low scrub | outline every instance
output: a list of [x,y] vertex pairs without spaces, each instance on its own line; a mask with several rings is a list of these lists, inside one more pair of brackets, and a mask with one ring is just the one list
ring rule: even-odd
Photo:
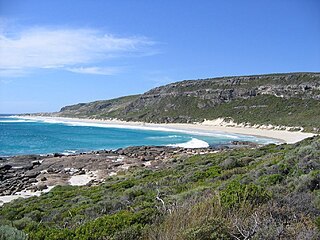
[[319,187],[320,177],[320,137],[314,137],[293,145],[282,145],[278,146],[273,144],[256,149],[245,149],[227,150],[216,154],[200,155],[174,161],[169,161],[159,169],[147,170],[141,167],[127,171],[123,175],[110,177],[100,186],[58,186],[49,192],[38,197],[19,199],[3,205],[0,209],[0,236],[5,240],[10,235],[18,239],[56,239],[153,239],[161,240],[184,239],[319,239],[320,191]]

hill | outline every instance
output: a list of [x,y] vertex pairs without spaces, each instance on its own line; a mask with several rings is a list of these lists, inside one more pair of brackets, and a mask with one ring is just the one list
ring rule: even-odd
[[139,98],[140,95],[133,95],[131,96],[127,96],[109,100],[104,100],[87,103],[80,103],[75,105],[67,106],[61,108],[59,115],[63,116],[74,117],[97,117],[101,118],[110,117],[117,117],[124,111],[126,107],[134,101]]
[[213,78],[197,80],[188,80],[170,84],[152,89],[144,94],[124,97],[110,100],[85,103],[64,107],[55,115],[68,117],[111,118],[116,118],[127,121],[138,121],[162,123],[203,121],[205,119],[212,120],[220,117],[231,118],[238,123],[283,125],[292,127],[301,126],[308,131],[319,132],[320,126],[320,73],[289,73],[285,74],[277,74]]

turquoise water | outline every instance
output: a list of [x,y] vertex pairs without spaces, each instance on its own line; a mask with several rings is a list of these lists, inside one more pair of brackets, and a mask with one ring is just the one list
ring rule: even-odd
[[105,149],[116,149],[130,146],[153,145],[171,145],[182,144],[187,146],[204,147],[208,145],[215,145],[226,144],[235,140],[252,141],[260,143],[269,143],[273,140],[249,136],[245,136],[222,133],[213,133],[209,136],[204,136],[180,132],[174,132],[154,130],[117,128],[99,124],[90,124],[63,122],[48,122],[29,120],[6,116],[0,116],[0,156],[7,156],[29,154],[65,153],[82,152]]

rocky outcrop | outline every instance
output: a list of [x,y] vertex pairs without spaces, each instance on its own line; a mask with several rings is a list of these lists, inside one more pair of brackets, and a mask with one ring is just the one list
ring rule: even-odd
[[[237,99],[246,99],[255,97],[259,95],[272,95],[277,97],[286,98],[299,97],[303,99],[313,99],[320,100],[320,74],[310,73],[296,73],[292,74],[266,75],[240,77],[230,77],[185,81],[175,83],[160,87],[155,88],[143,94],[125,108],[125,113],[138,112],[149,107],[161,105],[161,103],[167,102],[168,98],[175,99],[188,97],[192,97],[198,100],[198,108],[208,108]],[[162,105],[161,110],[167,111],[175,108],[175,102],[170,103],[172,104]]]
[[2,160],[0,166],[0,196],[7,195],[11,195],[24,189],[31,187],[34,183],[38,182],[37,178],[40,174],[38,168],[41,164],[41,162],[44,157],[33,155],[27,156],[19,156],[15,157],[13,161]]
[[241,143],[231,142],[229,146],[219,146],[219,149],[212,147],[211,148],[187,149],[178,147],[150,146],[130,147],[113,151],[106,150],[94,151],[90,153],[84,153],[72,155],[68,155],[54,154],[46,156],[33,155],[17,156],[6,159],[2,159],[0,163],[0,196],[13,195],[24,190],[30,190],[31,192],[40,191],[48,188],[48,186],[61,185],[69,184],[69,180],[73,176],[95,173],[95,177],[91,180],[89,184],[98,184],[106,178],[126,170],[130,168],[141,167],[152,169],[157,169],[166,166],[166,162],[178,159],[183,159],[189,156],[200,154],[210,153],[232,147],[257,147],[255,143],[245,142]]

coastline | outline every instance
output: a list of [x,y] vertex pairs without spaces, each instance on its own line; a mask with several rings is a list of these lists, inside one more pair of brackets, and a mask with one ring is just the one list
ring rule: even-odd
[[0,208],[4,204],[19,198],[28,198],[34,196],[39,196],[43,193],[48,192],[57,185],[86,186],[98,185],[103,182],[106,178],[121,174],[131,168],[157,169],[165,167],[167,162],[171,162],[174,159],[184,159],[193,155],[215,153],[223,151],[209,148],[195,149],[189,149],[176,147],[156,146],[138,146],[136,147],[130,147],[118,150],[108,150],[94,151],[87,153],[68,155],[59,154],[42,156],[40,155],[26,155],[9,157],[0,162],[0,170],[3,179],[0,183]]
[[224,122],[223,119],[218,119],[201,123],[156,123],[134,122],[123,121],[115,119],[109,120],[97,119],[81,118],[59,117],[29,116],[16,116],[17,118],[52,122],[67,122],[72,124],[77,122],[89,124],[98,124],[109,125],[110,127],[121,128],[128,128],[163,131],[173,131],[182,132],[200,135],[207,135],[221,133],[236,134],[253,136],[272,139],[279,143],[285,143],[292,144],[316,135],[316,134],[297,131],[281,130],[269,129],[267,125],[264,129],[248,126],[247,126]]
[[[20,197],[25,198],[33,196],[39,196],[41,193],[50,191],[56,184],[81,186],[94,183],[99,183],[107,176],[112,176],[133,166],[143,166],[147,168],[156,168],[172,156],[170,154],[177,154],[188,155],[199,154],[216,151],[209,148],[196,150],[193,148],[182,150],[184,147],[179,148],[163,147],[148,147],[154,148],[151,152],[156,154],[150,158],[145,156],[144,152],[147,147],[129,147],[130,150],[124,150],[119,152],[109,151],[101,151],[75,155],[43,156],[39,155],[40,160],[32,161],[28,163],[33,165],[30,176],[36,177],[37,181],[27,188],[27,184],[23,189],[19,189],[15,192],[10,193],[0,196],[0,207],[4,204]],[[202,123],[185,124],[181,123],[160,124],[139,122],[127,122],[114,119],[112,120],[88,119],[57,117],[29,116],[14,116],[22,119],[48,122],[55,123],[68,123],[73,124],[82,123],[86,126],[106,125],[117,128],[126,128],[163,131],[173,131],[203,135],[226,134],[232,134],[247,135],[271,139],[277,144],[286,143],[294,143],[317,134],[312,133],[296,132],[285,130],[259,129],[251,127],[228,125],[233,123],[227,123],[220,119],[213,121],[206,121]],[[19,164],[19,156],[17,156],[18,162],[12,162],[13,166]],[[102,164],[107,164],[106,166],[101,168]],[[135,156],[139,156],[137,161]],[[42,189],[44,183],[46,187]],[[89,163],[93,159],[93,163]],[[108,169],[103,171],[100,169]]]

